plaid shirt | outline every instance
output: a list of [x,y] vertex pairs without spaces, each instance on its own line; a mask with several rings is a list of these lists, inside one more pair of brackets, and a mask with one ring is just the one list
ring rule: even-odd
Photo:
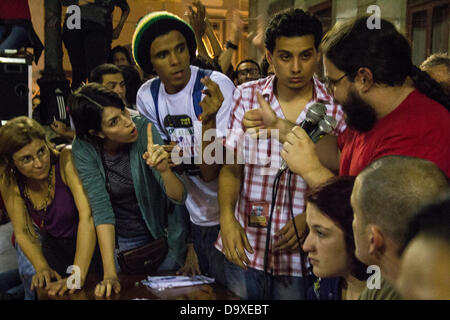
[[[280,154],[283,146],[276,138],[254,140],[244,133],[243,120],[245,112],[254,109],[260,108],[255,93],[260,92],[268,102],[279,118],[285,119],[280,105],[274,93],[274,77],[269,77],[238,86],[234,93],[233,102],[234,107],[230,116],[229,129],[225,143],[226,147],[233,150],[242,156],[245,162],[240,194],[235,211],[235,217],[243,228],[254,251],[253,254],[246,252],[250,262],[249,267],[260,270],[264,270],[264,253],[266,245],[267,228],[256,228],[248,225],[248,217],[252,207],[251,202],[268,202],[270,211],[272,200],[272,190],[275,178],[282,161]],[[281,177],[273,215],[269,256],[269,272],[275,275],[301,276],[301,269],[300,256],[297,249],[293,252],[281,251],[272,254],[272,246],[280,239],[276,235],[290,220],[288,189],[288,175],[286,170]],[[314,85],[313,98],[306,106],[295,123],[300,124],[305,118],[309,106],[316,102],[323,102],[327,108],[327,114],[337,119],[337,125],[333,135],[343,132],[346,126],[343,117],[343,113],[339,105],[334,104],[332,97],[328,95],[323,84],[313,77]],[[304,195],[307,185],[299,175],[292,175],[291,182],[291,190],[294,216],[301,214],[305,211]],[[217,249],[222,250],[222,242],[220,234],[216,244]]]

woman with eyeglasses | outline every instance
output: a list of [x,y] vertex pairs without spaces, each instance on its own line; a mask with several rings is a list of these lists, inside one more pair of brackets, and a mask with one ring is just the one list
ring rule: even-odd
[[80,271],[80,289],[83,285],[94,253],[96,238],[93,221],[87,198],[72,161],[71,150],[67,148],[58,153],[46,138],[44,129],[35,121],[23,116],[12,119],[0,128],[0,191],[13,226],[19,263],[19,272],[25,287],[25,299],[34,299],[34,288],[41,288],[45,286],[49,294],[64,294],[69,288],[72,292],[76,289],[68,284],[66,271],[69,266],[73,265],[80,268],[72,268],[75,272]]
[[117,271],[115,246],[122,252],[144,246],[161,237],[167,237],[168,253],[158,270],[177,270],[183,265],[186,254],[186,237],[189,225],[188,217],[169,212],[167,199],[176,204],[184,203],[186,196],[185,186],[169,166],[169,155],[162,146],[163,142],[156,128],[147,120],[139,116],[131,117],[122,100],[115,92],[97,83],[91,83],[76,91],[69,99],[70,113],[75,126],[76,137],[73,143],[73,155],[75,165],[82,181],[90,202],[102,257],[104,272],[103,280],[96,286],[95,292],[96,296],[110,296],[113,290],[117,293],[121,290]]

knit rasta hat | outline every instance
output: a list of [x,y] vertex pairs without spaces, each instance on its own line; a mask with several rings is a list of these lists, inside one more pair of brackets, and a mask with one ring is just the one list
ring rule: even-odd
[[132,49],[133,57],[137,65],[143,69],[147,73],[152,73],[153,69],[150,57],[150,48],[152,43],[156,38],[173,30],[176,30],[183,34],[186,39],[188,46],[191,60],[195,58],[195,54],[197,46],[194,32],[191,26],[179,17],[166,11],[158,11],[147,14],[139,21],[134,33],[132,43]]

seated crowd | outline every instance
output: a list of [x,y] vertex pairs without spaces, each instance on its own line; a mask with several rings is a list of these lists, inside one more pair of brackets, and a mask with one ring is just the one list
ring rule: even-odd
[[[161,243],[162,252],[154,264],[136,266],[142,276],[149,271],[172,271],[182,275],[207,275],[242,299],[355,300],[450,299],[449,177],[450,173],[450,56],[436,53],[416,68],[407,39],[389,21],[382,19],[380,29],[369,30],[364,16],[335,25],[325,36],[318,18],[300,9],[290,8],[274,14],[264,31],[260,25],[253,44],[264,54],[261,63],[245,58],[233,68],[232,61],[244,28],[237,13],[232,20],[232,37],[223,48],[211,26],[201,1],[189,5],[189,23],[166,11],[151,12],[138,20],[130,50],[120,45],[105,52],[96,65],[86,51],[89,67],[77,72],[67,104],[71,123],[55,120],[47,129],[37,121],[23,116],[12,119],[0,127],[0,234],[8,224],[14,230],[12,245],[17,253],[10,268],[0,266],[0,299],[36,299],[36,288],[45,289],[49,295],[64,295],[78,290],[68,286],[68,277],[75,272],[81,273],[81,289],[91,273],[102,276],[94,291],[97,297],[113,297],[122,290],[118,274],[133,272],[123,262],[123,252]],[[82,64],[73,46],[80,35],[64,29],[65,46],[69,46],[73,70]],[[119,34],[130,8],[121,0],[122,15],[118,26],[105,41],[106,46]],[[67,142],[58,146],[49,139],[48,130]],[[209,41],[214,55],[210,56],[203,41]],[[320,121],[311,120],[320,108]],[[323,63],[323,74],[318,75],[319,63]],[[93,37],[88,30],[82,37]]]

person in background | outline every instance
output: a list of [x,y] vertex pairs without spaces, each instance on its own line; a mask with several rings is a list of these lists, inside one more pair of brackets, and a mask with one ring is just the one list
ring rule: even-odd
[[[206,14],[206,8],[200,1],[192,2],[192,6],[188,6],[189,12],[186,14],[188,15],[190,24],[194,31],[198,49],[198,55],[213,65],[218,66],[220,71],[232,79],[234,70],[232,64],[232,59],[238,48],[238,45],[241,39],[243,24],[241,19],[237,10],[233,11],[233,15],[232,19],[231,28],[232,39],[226,42],[225,49],[223,49]],[[204,42],[204,35],[206,41],[208,41],[213,51],[213,56],[211,57],[206,48]]]
[[262,72],[262,78],[266,78],[265,77],[274,75],[274,70],[272,65],[268,62],[266,57],[263,57],[263,58],[260,64],[261,74]]
[[[118,39],[130,11],[129,5],[126,0],[60,0],[63,6],[78,5],[80,9],[81,25],[79,28],[73,28],[69,22],[71,14],[66,14],[62,31],[62,40],[68,52],[70,61],[72,68],[72,82],[71,86],[72,90],[76,90],[86,80],[93,69],[97,66],[106,62],[109,56],[112,40]],[[113,29],[112,17],[115,6],[120,8],[122,12],[118,25]]]
[[[188,12],[185,14],[188,16],[190,25],[191,25],[194,31],[197,45],[198,52],[198,56],[202,57],[207,63],[213,64],[216,57],[220,56],[223,50],[221,45],[215,33],[206,13],[206,9],[204,5],[199,1],[195,1],[190,5],[188,7]],[[211,47],[212,51],[212,58],[206,47],[204,41],[207,41]]]
[[450,265],[450,192],[447,191],[434,201],[421,209],[417,214],[413,216],[406,229],[406,234],[400,250],[401,258],[400,268],[396,286],[400,295],[403,299],[414,300],[450,300],[450,279],[449,275]]
[[128,104],[131,109],[136,110],[136,101],[137,93],[143,82],[140,74],[136,67],[132,65],[120,65],[119,67],[122,73],[125,83],[125,88],[126,90],[125,97]]
[[[68,290],[65,276],[68,265],[78,265],[81,271],[80,278],[82,287],[86,278],[94,252],[96,241],[96,236],[89,203],[72,161],[71,150],[67,148],[58,153],[46,139],[44,129],[34,120],[21,116],[8,121],[0,130],[0,191],[13,226],[19,258],[19,270],[25,290],[25,299],[33,299],[33,289],[46,287],[50,295],[63,294]],[[98,271],[98,259],[91,266]]]
[[240,61],[236,67],[235,72],[234,82],[236,86],[240,85],[246,82],[257,80],[261,78],[261,71],[260,67],[257,62],[251,59],[247,59]]
[[37,64],[44,48],[43,44],[37,35],[33,27],[28,0],[0,0],[0,50],[11,49],[15,49],[19,50],[25,47],[33,47],[33,54],[36,65]]
[[355,178],[342,176],[333,178],[321,185],[308,191],[306,195],[306,220],[309,232],[303,244],[303,250],[307,253],[314,275],[320,277],[308,291],[308,300],[357,300],[366,286],[366,280],[368,276],[365,265],[360,262],[355,256],[355,245],[352,227],[353,213],[350,203],[350,198]]
[[98,83],[110,89],[120,96],[127,107],[129,102],[126,99],[126,95],[127,89],[125,80],[121,70],[119,67],[113,64],[101,64],[92,70],[89,78],[90,82]]
[[[126,84],[121,68],[113,64],[103,64],[94,68],[91,73],[89,78],[91,82],[99,83],[108,88],[112,90],[121,97],[128,110],[129,113],[134,116],[138,114],[133,107],[133,105],[130,105],[127,99],[127,89]],[[67,139],[71,142],[75,136],[75,130],[66,126],[62,121],[54,120],[50,127],[58,134],[63,137]]]
[[450,100],[450,57],[445,53],[435,53],[430,56],[420,65],[420,69],[427,73],[435,80],[439,83],[449,98]]
[[118,66],[125,65],[133,65],[133,62],[130,53],[127,48],[119,45],[111,49],[109,57],[107,62]]

